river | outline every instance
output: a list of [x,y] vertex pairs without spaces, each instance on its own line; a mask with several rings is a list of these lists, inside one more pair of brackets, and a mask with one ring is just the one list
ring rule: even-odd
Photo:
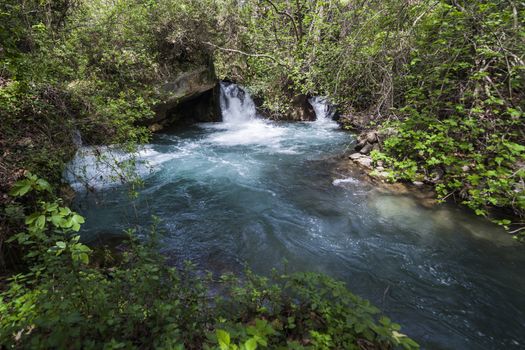
[[[403,331],[420,343],[424,349],[525,349],[525,249],[498,227],[455,206],[443,205],[427,209],[411,196],[393,194],[378,190],[362,179],[337,170],[342,156],[354,140],[354,135],[338,130],[337,126],[326,114],[326,105],[319,99],[312,101],[319,119],[314,123],[274,123],[257,118],[251,97],[237,86],[223,84],[221,100],[224,122],[200,125],[170,133],[158,134],[139,154],[139,160],[135,167],[144,184],[135,200],[129,197],[129,186],[120,184],[112,169],[114,161],[126,160],[128,155],[110,148],[99,149],[83,148],[70,165],[67,177],[77,190],[76,208],[88,219],[81,232],[84,240],[91,241],[121,234],[124,229],[135,228],[140,235],[147,232],[153,214],[159,217],[163,251],[174,265],[189,259],[202,268],[216,272],[239,271],[246,265],[259,273],[266,274],[274,267],[290,271],[319,271],[344,281],[353,292],[370,300],[395,321],[403,325]],[[73,174],[81,174],[89,186],[99,190],[95,193],[88,192]],[[106,162],[95,163],[95,152],[107,154]]]

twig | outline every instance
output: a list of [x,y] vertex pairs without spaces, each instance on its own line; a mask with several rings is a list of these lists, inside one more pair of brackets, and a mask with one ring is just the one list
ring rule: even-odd
[[510,234],[514,234],[519,232],[525,230],[525,227],[521,227],[521,228],[511,231],[509,231]]

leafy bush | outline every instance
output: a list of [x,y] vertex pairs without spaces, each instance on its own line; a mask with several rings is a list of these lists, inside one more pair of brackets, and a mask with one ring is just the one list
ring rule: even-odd
[[[398,132],[384,141],[384,155],[375,155],[396,169],[398,178],[410,180],[426,179],[435,183],[439,195],[443,198],[451,196],[467,205],[480,215],[488,215],[490,207],[511,208],[517,216],[525,216],[525,169],[524,100],[523,89],[525,85],[523,58],[525,46],[520,38],[523,32],[523,8],[519,9],[511,2],[484,1],[469,4],[451,5],[441,2],[432,13],[423,20],[417,30],[415,47],[411,54],[411,61],[407,66],[407,75],[399,78],[404,86],[405,100],[398,112],[403,120],[391,124]],[[498,222],[506,225],[510,224],[511,215],[504,215],[505,219]]]

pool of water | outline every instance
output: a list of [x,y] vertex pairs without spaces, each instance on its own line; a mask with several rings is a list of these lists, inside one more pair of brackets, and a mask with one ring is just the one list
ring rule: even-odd
[[[90,177],[90,186],[99,190],[94,193],[85,191],[78,182],[77,208],[87,219],[82,231],[83,238],[88,241],[119,234],[125,229],[136,228],[139,233],[147,231],[153,214],[161,219],[162,249],[174,264],[189,259],[202,268],[217,272],[240,271],[246,265],[259,273],[267,273],[273,268],[283,268],[285,260],[287,271],[319,271],[345,281],[353,292],[372,301],[426,349],[525,349],[525,249],[495,225],[474,216],[455,206],[443,205],[427,208],[410,196],[379,191],[361,178],[337,170],[343,156],[355,136],[342,131],[328,118],[311,123],[271,123],[252,116],[222,123],[200,125],[181,131],[157,135],[152,142],[139,152],[138,172],[145,182],[136,199],[130,199],[128,186],[119,184],[118,177],[108,177],[111,166],[95,165],[93,149],[85,148],[72,165],[83,168]],[[127,158],[123,153],[107,148],[98,151],[120,160]]]

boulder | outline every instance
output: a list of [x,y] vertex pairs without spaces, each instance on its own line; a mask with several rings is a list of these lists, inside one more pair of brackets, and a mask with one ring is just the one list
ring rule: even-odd
[[287,114],[287,120],[296,121],[316,121],[316,115],[312,105],[310,103],[307,96],[303,94],[295,96],[292,100],[291,106]]
[[360,153],[355,153],[351,155],[350,154],[349,158],[362,166],[367,168],[371,168],[372,166],[373,161],[371,157]]
[[155,107],[156,116],[148,122],[150,126],[158,125],[183,124],[190,124],[196,122],[208,122],[221,121],[221,116],[219,102],[219,91],[218,80],[215,74],[213,64],[210,64],[198,67],[178,75],[175,79],[159,85],[157,89],[161,102]]
[[373,149],[374,147],[375,146],[369,143],[366,143],[364,147],[359,151],[362,154],[369,154]]
[[372,131],[366,134],[366,141],[371,144],[378,142],[377,133]]
[[364,157],[359,158],[355,161],[361,165],[367,168],[371,168],[373,163],[372,158],[368,156],[364,156]]
[[164,129],[164,126],[162,124],[156,123],[152,123],[154,124],[149,125],[148,129],[152,132],[154,133],[160,131]]
[[338,115],[337,121],[344,129],[358,131],[363,130],[369,123],[373,119],[370,115],[362,114],[344,114],[342,115]]

